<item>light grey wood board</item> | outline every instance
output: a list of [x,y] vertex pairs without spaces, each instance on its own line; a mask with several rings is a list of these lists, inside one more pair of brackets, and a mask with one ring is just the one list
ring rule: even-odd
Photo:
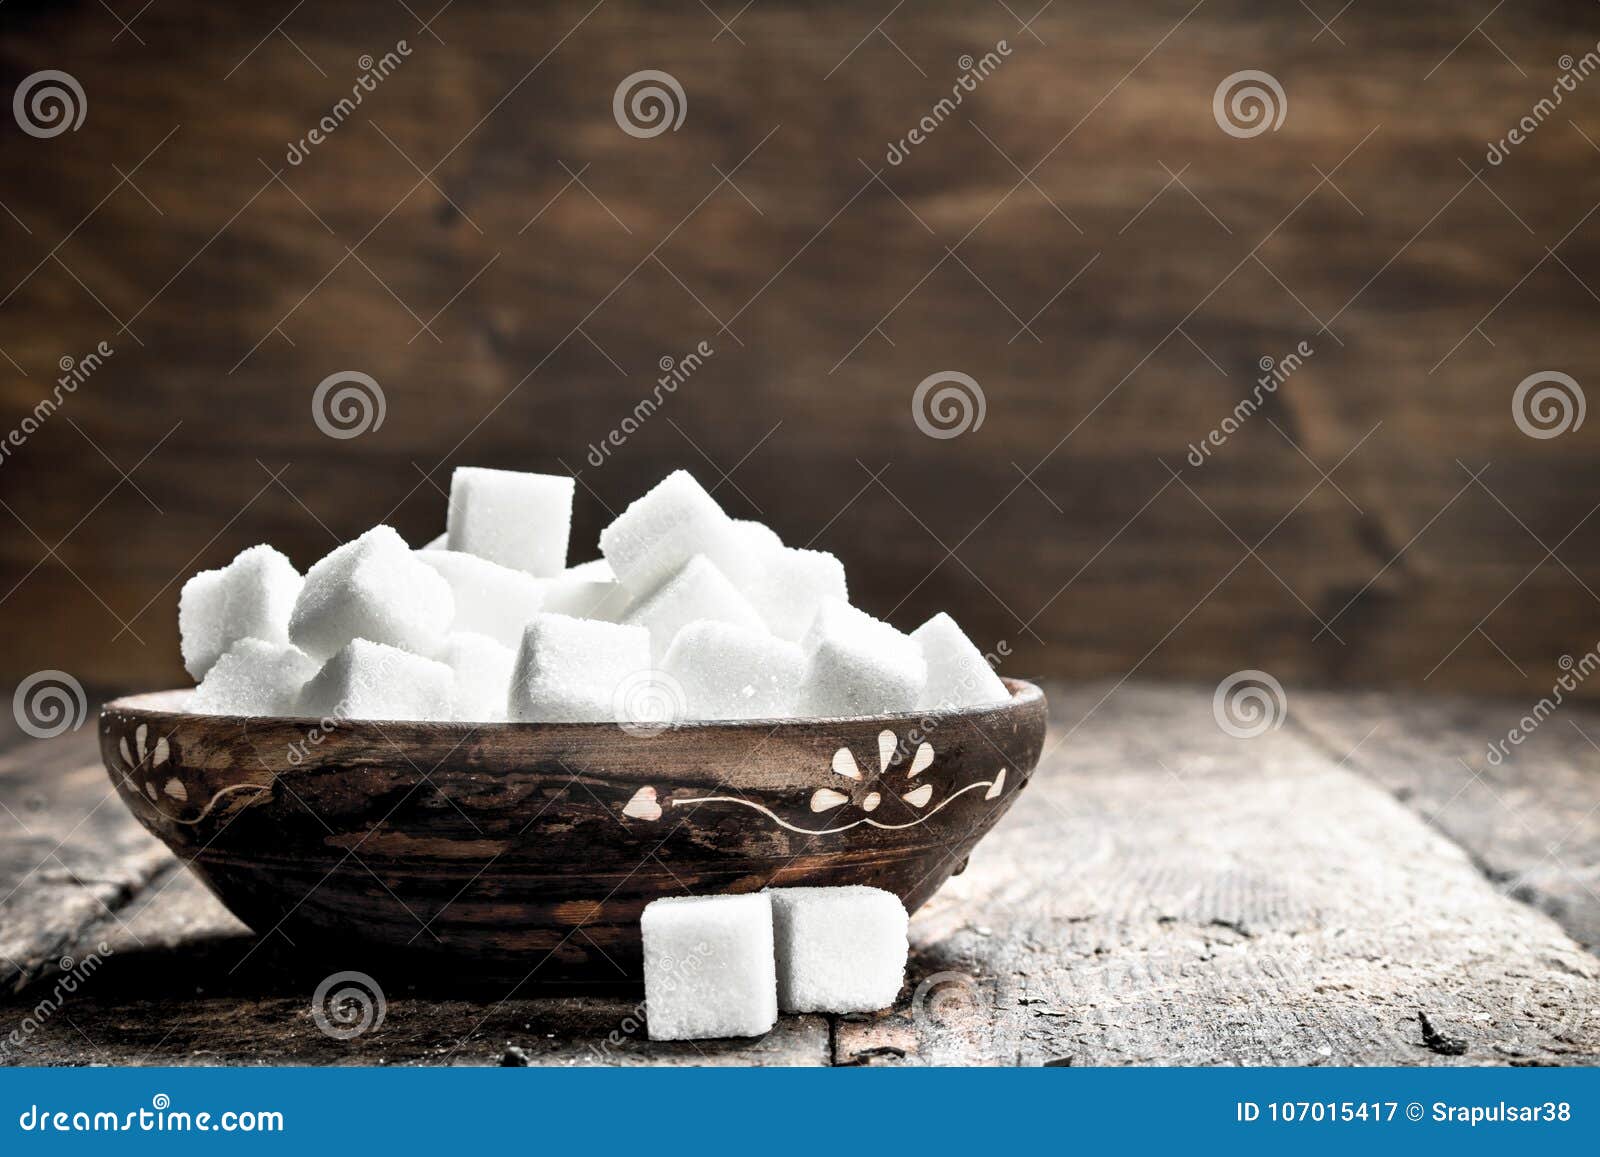
[[[1292,694],[1290,719],[1349,767],[1359,770],[1465,849],[1500,890],[1548,913],[1591,951],[1600,953],[1600,746],[1600,710],[1581,704],[1500,699],[1431,698],[1413,693],[1325,693]],[[1507,738],[1513,728],[1526,736],[1516,743]]]
[[[480,990],[470,982],[387,992],[384,1024],[348,1042],[331,1039],[314,1024],[311,996],[323,973],[306,971],[280,936],[258,942],[116,806],[85,737],[26,743],[0,757],[0,796],[45,843],[4,842],[0,935],[17,959],[0,1019],[7,1033],[56,990],[60,957],[109,950],[95,975],[38,1026],[12,1061],[53,1064],[122,1063],[494,1064],[514,1045],[534,1064],[1044,1064],[1593,1063],[1600,1060],[1600,964],[1550,918],[1484,876],[1482,852],[1470,852],[1418,815],[1359,760],[1387,761],[1382,728],[1341,765],[1326,706],[1291,690],[1286,726],[1253,740],[1228,737],[1211,716],[1211,687],[1052,687],[1053,723],[1043,766],[1012,812],[943,891],[912,920],[913,960],[896,1009],[867,1017],[787,1017],[763,1041],[654,1045],[626,1025],[639,994]],[[1569,814],[1578,780],[1527,793],[1523,805],[1548,825]],[[1418,1011],[1468,1046],[1459,1058],[1424,1048]],[[1393,707],[1396,733],[1423,735],[1428,702]],[[28,863],[64,840],[57,857],[77,870],[77,884],[55,878]],[[1353,703],[1342,718],[1365,735],[1366,708]],[[1536,776],[1541,765],[1526,761],[1506,775]]]

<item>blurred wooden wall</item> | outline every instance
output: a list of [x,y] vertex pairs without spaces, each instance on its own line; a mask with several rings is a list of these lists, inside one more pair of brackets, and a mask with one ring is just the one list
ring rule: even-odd
[[[2,426],[19,427],[60,371],[105,340],[114,352],[0,467],[7,677],[58,667],[98,686],[178,682],[175,599],[184,575],[268,539],[302,564],[382,518],[419,543],[442,527],[450,468],[479,464],[579,473],[578,559],[613,511],[674,466],[695,471],[731,510],[845,558],[858,603],[906,627],[948,608],[1016,674],[1216,677],[1257,666],[1285,680],[1538,690],[1600,638],[1600,417],[1553,439],[1527,437],[1512,420],[1513,390],[1541,370],[1600,386],[1600,78],[1581,84],[1498,166],[1484,155],[1600,37],[1594,5],[1520,5],[1490,15],[1457,5],[1357,6],[1274,4],[1063,4],[957,4],[666,3],[450,4],[364,3],[259,6],[111,2],[0,8],[0,75],[6,95],[41,68],[70,72],[88,99],[82,128],[43,140],[0,122]],[[1218,82],[1246,68],[1270,72],[1288,100],[1282,127],[1247,139],[1222,132],[1212,110]],[[386,400],[383,426],[343,441],[321,433],[311,411],[317,383],[346,369],[371,375]],[[648,139],[623,133],[612,113],[618,82],[646,68],[674,76],[687,97],[682,127]],[[984,423],[953,439],[927,437],[912,419],[913,390],[940,370],[970,374],[985,397]],[[1187,456],[1250,390],[1260,361],[1306,341],[1315,353],[1200,467]],[[652,389],[659,363],[704,341],[714,355],[598,467],[585,457]],[[900,164],[884,156],[1000,40],[1010,55]],[[411,53],[298,165],[285,154],[400,40]]]

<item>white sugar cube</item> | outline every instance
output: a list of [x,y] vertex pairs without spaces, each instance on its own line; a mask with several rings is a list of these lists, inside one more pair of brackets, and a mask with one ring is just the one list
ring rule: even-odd
[[461,466],[452,475],[448,514],[448,549],[464,552],[540,577],[559,575],[566,564],[575,482],[570,477]]
[[612,721],[618,717],[619,697],[625,695],[629,679],[650,670],[650,633],[641,627],[541,613],[526,628],[512,676],[508,700],[508,718],[517,721]]
[[544,610],[577,618],[588,618],[614,622],[622,618],[631,601],[630,593],[618,583],[609,563],[603,558],[568,568],[560,575],[546,580]]
[[453,693],[453,673],[447,664],[415,655],[398,648],[357,638],[345,645],[307,683],[301,693],[297,714],[321,718],[393,720],[448,720],[451,716]]
[[646,596],[697,554],[705,554],[720,562],[740,556],[740,548],[732,522],[715,501],[689,473],[679,469],[631,504],[600,535],[600,548],[621,583],[636,597]]
[[680,629],[691,622],[708,619],[728,623],[758,632],[766,631],[763,619],[717,566],[704,555],[695,555],[651,594],[627,612],[623,622],[647,628],[650,634],[652,657],[660,658]]
[[582,581],[605,582],[616,582],[616,575],[609,562],[603,557],[567,568],[562,577]]
[[894,628],[837,599],[824,601],[803,645],[808,657],[800,698],[802,714],[815,717],[845,717],[914,711],[927,677],[927,665],[916,642]]
[[924,710],[940,710],[979,706],[1010,701],[1010,693],[983,655],[948,614],[940,612],[911,633],[911,638],[920,646],[928,667],[928,677],[918,707]]
[[826,552],[781,547],[767,556],[762,570],[744,588],[749,600],[762,616],[773,634],[794,642],[803,640],[822,603],[831,599],[849,602],[844,568],[838,558]]
[[200,572],[187,581],[180,595],[179,622],[182,652],[186,668],[193,678],[200,679],[214,662],[239,639],[252,638],[275,643],[287,643],[289,616],[301,587],[301,577],[286,557],[266,544],[242,550],[224,569]]
[[317,670],[317,663],[292,645],[245,638],[236,642],[207,671],[190,702],[190,709],[196,713],[258,716],[295,715],[302,686]]
[[898,896],[885,890],[862,886],[777,888],[767,891],[772,907],[780,1009],[792,1013],[841,1013],[877,1011],[893,1005],[902,986],[908,955],[908,915]]
[[450,667],[454,677],[454,691],[450,718],[460,721],[479,722],[505,721],[510,682],[517,653],[489,636],[465,631],[452,632],[437,655],[438,659]]
[[450,630],[486,635],[512,650],[519,645],[525,626],[542,608],[548,580],[537,579],[523,571],[512,569],[473,555],[447,550],[425,550],[416,552],[416,558],[437,571],[451,586],[456,613]]
[[437,550],[448,550],[448,532],[442,532],[417,549],[422,551]]
[[809,715],[859,715],[914,710],[927,677],[927,665],[917,644],[905,634],[841,600],[827,598],[821,605],[801,645],[807,659],[801,694],[802,708]]
[[433,568],[420,561],[392,528],[379,526],[335,550],[310,568],[288,624],[290,640],[315,659],[325,660],[355,638],[386,644],[429,655],[441,645],[455,615],[455,602],[449,583]]
[[647,905],[641,918],[648,1032],[651,1040],[686,1040],[760,1036],[776,1025],[777,999],[772,907],[766,893],[731,896],[660,898]]
[[784,544],[778,534],[765,524],[754,520],[732,519],[732,527],[735,538],[744,550],[758,560],[770,555],[784,548]]
[[721,622],[702,620],[685,625],[671,642],[661,667],[683,689],[686,718],[697,719],[785,718],[795,715],[805,659],[800,647],[765,633]]
[[179,607],[179,624],[182,659],[191,678],[202,678],[224,651],[221,642],[226,600],[224,571],[218,568],[199,572],[186,581],[180,592]]

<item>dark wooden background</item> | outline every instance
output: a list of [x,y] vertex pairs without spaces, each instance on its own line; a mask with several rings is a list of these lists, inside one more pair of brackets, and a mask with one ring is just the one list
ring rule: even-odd
[[[0,116],[0,389],[9,430],[49,391],[59,361],[109,341],[115,354],[0,470],[0,587],[6,678],[57,667],[97,686],[177,683],[176,595],[184,575],[268,539],[302,564],[382,518],[418,542],[441,528],[450,468],[463,462],[580,473],[577,544],[667,469],[689,466],[730,508],[845,558],[858,603],[905,626],[949,608],[986,649],[1008,643],[1010,674],[1217,677],[1246,666],[1292,681],[1535,690],[1600,639],[1600,417],[1551,441],[1525,437],[1511,420],[1511,392],[1529,373],[1559,369],[1592,387],[1600,345],[1600,79],[1581,86],[1498,168],[1483,156],[1600,36],[1595,4],[1379,4],[1095,3],[849,4],[683,2],[473,3],[397,2],[222,7],[183,1],[46,4],[0,7],[2,93],[39,68],[70,71],[88,95],[82,130],[40,141]],[[682,128],[650,140],[624,135],[611,116],[618,81],[641,68],[671,72],[688,94]],[[387,399],[384,426],[349,441],[326,438],[311,420],[311,391],[338,370],[371,373]],[[972,374],[986,394],[985,424],[949,441],[920,434],[909,410],[916,383],[942,369]],[[1214,88],[1242,68],[1270,71],[1289,98],[1280,131],[1235,140],[1212,117]],[[1204,467],[1184,457],[1248,390],[1258,361],[1304,341],[1317,353]],[[704,340],[716,354],[601,468],[584,457],[651,387],[657,361]],[[958,58],[1004,40],[1013,54],[902,166],[882,158],[961,74]],[[300,166],[284,154],[355,83],[362,53],[381,55],[405,38],[412,55]]]

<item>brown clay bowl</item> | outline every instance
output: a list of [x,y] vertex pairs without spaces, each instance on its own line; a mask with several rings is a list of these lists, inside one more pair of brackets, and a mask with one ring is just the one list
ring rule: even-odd
[[956,872],[1025,786],[1039,758],[1046,727],[1045,696],[1032,684],[1008,679],[1011,702],[972,710],[840,719],[676,724],[653,734],[634,734],[614,724],[489,724],[347,721],[202,715],[186,712],[187,690],[119,698],[102,710],[100,739],[105,765],[123,801],[234,913],[262,937],[279,930],[298,949],[345,968],[360,960],[475,977],[599,982],[635,980],[642,970],[638,919],[646,903],[663,896],[756,891],[768,886],[867,884],[894,891],[914,911]]

